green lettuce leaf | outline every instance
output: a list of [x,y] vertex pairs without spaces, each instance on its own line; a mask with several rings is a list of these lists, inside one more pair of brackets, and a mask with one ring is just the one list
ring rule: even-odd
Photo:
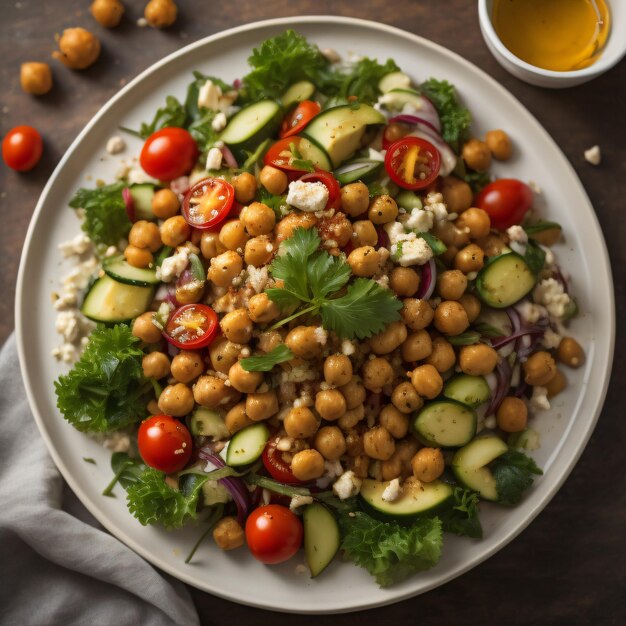
[[534,460],[518,450],[510,450],[492,462],[491,470],[495,478],[499,504],[514,506],[521,500],[523,492],[532,486],[535,475],[542,475],[542,471],[536,464]]

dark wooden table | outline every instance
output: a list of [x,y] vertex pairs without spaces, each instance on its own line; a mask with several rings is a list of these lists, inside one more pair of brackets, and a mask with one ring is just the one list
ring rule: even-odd
[[[23,240],[38,196],[61,155],[89,119],[125,83],[161,57],[197,39],[242,23],[280,16],[329,13],[365,18],[398,26],[450,48],[487,71],[516,95],[545,126],[575,167],[598,213],[613,262],[618,320],[625,320],[626,248],[626,121],[626,61],[592,83],[562,91],[542,90],[517,81],[498,66],[485,47],[479,32],[476,3],[466,0],[395,2],[384,0],[330,2],[326,0],[270,0],[255,3],[244,0],[230,0],[226,3],[179,0],[180,16],[174,28],[161,32],[135,26],[145,2],[126,0],[127,14],[119,28],[104,32],[88,14],[89,0],[57,0],[50,2],[3,0],[0,33],[2,48],[0,123],[3,136],[14,124],[34,124],[45,138],[45,156],[36,170],[21,176],[0,166],[0,209],[3,223],[0,229],[0,343],[12,332],[15,281]],[[467,574],[434,591],[390,607],[335,618],[295,617],[254,610],[190,589],[204,624],[272,623],[309,625],[320,619],[336,624],[356,620],[365,625],[381,623],[460,624],[626,624],[626,425],[620,393],[626,388],[626,376],[620,362],[626,341],[618,323],[616,362],[606,404],[594,435],[568,481],[536,521],[505,549]],[[52,61],[56,88],[48,95],[35,100],[19,89],[19,64],[26,60],[47,60],[54,45],[54,34],[66,27],[81,25],[95,31],[103,43],[103,56],[93,68],[76,74]],[[584,162],[583,150],[600,143],[604,160],[599,168]]]

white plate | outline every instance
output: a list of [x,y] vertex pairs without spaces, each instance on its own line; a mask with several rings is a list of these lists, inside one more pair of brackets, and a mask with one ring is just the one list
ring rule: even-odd
[[[547,133],[518,101],[479,69],[449,51],[417,36],[380,24],[353,19],[329,17],[304,17],[272,20],[230,30],[191,45],[154,65],[117,94],[91,121],[68,150],[46,186],[35,211],[24,248],[18,280],[16,320],[20,360],[30,404],[42,434],[59,469],[82,502],[109,531],[155,565],[187,583],[233,601],[275,610],[314,613],[350,611],[390,603],[430,590],[472,568],[509,542],[543,509],[571,471],[591,433],[602,406],[612,360],[614,337],[614,308],[611,275],[605,244],[591,205],[570,164]],[[244,550],[223,554],[208,540],[201,548],[190,566],[183,561],[200,531],[196,528],[170,533],[154,527],[144,528],[126,511],[122,489],[117,488],[117,498],[102,497],[101,490],[110,481],[109,453],[67,424],[56,409],[53,382],[62,369],[49,354],[57,341],[50,295],[66,268],[56,245],[77,233],[80,225],[66,203],[79,186],[94,185],[97,178],[112,180],[118,167],[118,158],[105,156],[105,142],[121,125],[133,128],[151,117],[169,93],[182,98],[194,68],[229,80],[243,75],[251,48],[288,27],[293,27],[322,47],[332,47],[344,54],[351,51],[383,59],[391,57],[417,81],[433,76],[452,81],[474,115],[474,131],[478,135],[491,128],[505,128],[516,145],[515,157],[497,173],[535,182],[543,189],[538,204],[549,207],[548,216],[563,224],[566,243],[557,247],[558,258],[572,277],[572,286],[582,312],[571,330],[586,348],[586,365],[577,371],[567,371],[569,390],[559,396],[550,412],[537,415],[532,424],[542,433],[542,448],[534,455],[545,472],[520,506],[511,509],[483,506],[484,540],[476,541],[446,536],[443,558],[435,568],[390,589],[381,590],[365,571],[337,560],[317,581],[295,573],[295,560],[278,567],[266,567],[254,561]],[[140,143],[131,139],[128,154],[137,154]],[[94,457],[98,465],[86,464],[81,457]]]

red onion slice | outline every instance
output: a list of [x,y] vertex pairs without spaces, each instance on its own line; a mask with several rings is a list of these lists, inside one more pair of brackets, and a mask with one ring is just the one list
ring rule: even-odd
[[389,248],[390,242],[387,232],[384,229],[382,225],[376,226],[376,231],[378,236],[378,240],[376,245],[376,249],[382,247]]
[[416,295],[417,299],[429,299],[433,294],[436,282],[437,274],[436,265],[434,259],[431,258],[428,263],[422,266],[420,286]]
[[234,168],[238,168],[238,164],[233,154],[227,146],[224,146],[220,149],[222,154],[224,161],[229,167]]
[[130,221],[133,223],[136,221],[136,215],[133,198],[129,188],[127,187],[122,189],[122,196],[125,206],[126,212]]
[[439,174],[441,176],[447,176],[455,169],[457,161],[457,157],[447,143],[445,143],[441,137],[428,128],[418,126],[416,130],[412,131],[408,136],[414,136],[425,140],[433,144],[437,149],[441,156],[441,168]]
[[497,384],[495,392],[491,398],[485,414],[487,416],[493,415],[497,410],[510,389],[510,383],[512,371],[507,359],[502,359],[497,365],[494,373],[495,373]]
[[434,133],[439,134],[439,129],[428,120],[418,116],[404,114],[400,114],[389,119],[389,123],[399,123],[413,125],[424,125],[428,128]]

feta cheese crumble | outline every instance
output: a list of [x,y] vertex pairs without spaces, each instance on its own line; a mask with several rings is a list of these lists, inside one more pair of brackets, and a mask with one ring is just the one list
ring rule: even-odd
[[161,266],[156,268],[156,277],[163,282],[171,282],[176,278],[180,276],[187,266],[189,261],[189,249],[182,247],[177,250],[175,254],[167,258],[163,261]]
[[423,265],[429,261],[433,256],[433,251],[423,238],[416,238],[414,239],[401,241],[391,246],[391,252],[394,257],[401,266],[406,267],[413,265]]
[[206,108],[210,110],[226,112],[236,99],[238,94],[238,91],[229,91],[224,94],[219,86],[215,84],[209,79],[199,89],[197,102],[198,108]]
[[599,145],[595,145],[590,148],[584,151],[584,157],[587,162],[591,164],[596,166],[601,163],[601,153]]
[[362,480],[356,476],[352,469],[341,474],[341,476],[334,482],[332,487],[333,491],[338,498],[342,500],[355,496],[359,493],[362,484]]
[[396,501],[399,497],[401,493],[400,483],[398,478],[394,478],[396,479],[391,480],[387,486],[384,490],[381,497],[386,502],[392,502]]
[[533,391],[532,395],[530,399],[530,404],[531,408],[538,410],[550,410],[550,403],[547,396],[547,388],[540,386],[533,387]]
[[402,222],[406,228],[420,232],[427,232],[431,230],[433,226],[435,214],[431,211],[417,208],[413,208],[411,212]]
[[562,284],[553,278],[548,278],[540,282],[533,290],[533,297],[536,302],[545,306],[550,315],[558,318],[562,317],[566,312],[567,307],[571,301],[569,295],[565,292]]
[[288,204],[303,211],[310,212],[315,212],[322,211],[325,207],[329,198],[329,192],[327,187],[321,182],[310,182],[294,181],[289,184],[288,196],[286,200]]
[[227,124],[227,120],[226,116],[224,112],[220,111],[220,112],[216,114],[211,124],[212,129],[216,132],[221,132],[225,128]]
[[63,242],[58,245],[58,248],[65,258],[73,256],[79,256],[88,251],[91,247],[91,241],[85,233],[78,233],[73,239]]
[[313,503],[313,498],[310,496],[294,495],[291,499],[289,506],[289,508],[293,513],[300,507],[308,505]]
[[523,244],[528,244],[528,237],[526,232],[521,225],[514,225],[505,230],[511,242],[517,242]]
[[215,147],[213,147],[208,151],[207,155],[206,164],[206,168],[208,171],[213,170],[219,170],[222,165],[222,160],[223,156],[221,150]]
[[108,154],[113,155],[123,152],[126,148],[126,144],[123,138],[119,136],[113,136],[108,139],[106,146],[106,150]]

